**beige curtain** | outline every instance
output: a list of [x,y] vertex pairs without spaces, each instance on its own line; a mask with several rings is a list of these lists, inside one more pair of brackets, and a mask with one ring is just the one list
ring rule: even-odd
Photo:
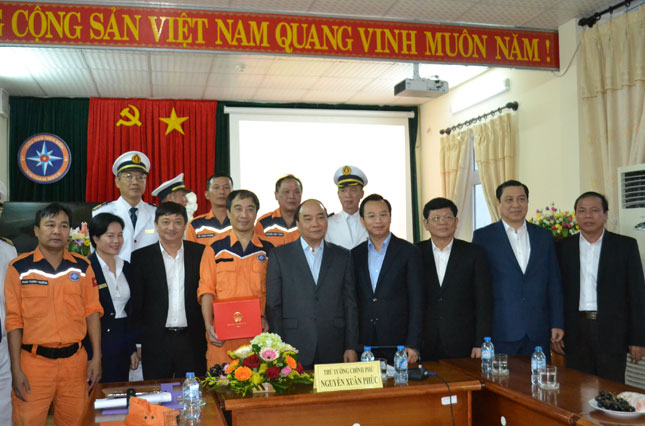
[[[470,204],[467,199],[470,193],[470,178],[473,167],[470,146],[471,131],[467,130],[440,137],[440,169],[441,173],[444,197],[453,201],[457,206],[460,212],[465,212]],[[464,220],[462,219],[456,232],[460,237],[460,229]]]
[[606,195],[611,206],[608,225],[609,229],[617,229],[618,208],[617,167],[645,163],[645,6],[595,26],[584,33],[581,42],[580,68],[581,118],[581,191],[595,190]]
[[514,178],[513,161],[513,144],[511,132],[511,114],[503,114],[484,123],[473,126],[475,159],[478,166],[480,178],[492,221],[500,220],[495,192],[496,188],[505,181]]

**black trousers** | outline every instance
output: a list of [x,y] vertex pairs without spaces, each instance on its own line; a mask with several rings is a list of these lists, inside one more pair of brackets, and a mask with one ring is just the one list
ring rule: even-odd
[[175,332],[167,330],[164,334],[160,342],[155,342],[154,347],[144,344],[142,346],[142,356],[143,360],[142,369],[144,380],[152,380],[176,378],[181,378],[185,377],[186,372],[194,372],[196,376],[204,376],[206,368],[205,352],[201,351],[195,350],[195,346],[187,329],[182,332]]
[[621,383],[625,382],[626,357],[626,353],[620,354],[616,354],[608,353],[604,348],[599,333],[597,320],[593,320],[580,317],[576,319],[579,332],[577,336],[569,336],[568,343],[564,348],[566,354],[565,361],[566,367],[575,369],[590,374]]
[[101,383],[105,383],[129,381],[130,361],[130,357],[135,348],[131,339],[128,339],[127,318],[113,320],[109,333],[103,335],[101,343],[102,353],[102,374]]

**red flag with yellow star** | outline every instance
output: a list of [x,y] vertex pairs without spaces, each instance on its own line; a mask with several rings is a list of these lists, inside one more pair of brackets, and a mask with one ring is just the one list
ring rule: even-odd
[[198,213],[207,211],[209,206],[203,195],[205,191],[205,180],[213,173],[215,165],[216,101],[125,99],[91,98],[90,103],[88,126],[86,192],[86,202],[98,202],[113,200],[119,197],[112,172],[112,164],[120,154],[133,150],[141,151],[149,157],[151,165],[143,200],[157,202],[150,194],[157,186],[183,172],[185,185],[197,194],[199,207]]

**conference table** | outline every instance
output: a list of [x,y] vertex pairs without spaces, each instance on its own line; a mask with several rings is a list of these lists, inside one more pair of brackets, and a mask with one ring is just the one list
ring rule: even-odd
[[544,426],[570,424],[581,425],[645,425],[645,416],[631,419],[618,418],[592,408],[587,401],[596,397],[601,390],[616,393],[627,391],[645,393],[642,389],[639,389],[562,367],[558,367],[558,381],[561,387],[557,390],[542,390],[536,385],[531,385],[530,374],[530,359],[525,356],[510,356],[509,361],[509,375],[499,376],[481,372],[481,361],[477,359],[466,359],[444,360],[440,362],[483,382],[483,391],[473,393],[472,414],[477,426],[520,425]]
[[[450,425],[454,425],[499,426],[601,425],[605,426],[628,425],[645,425],[645,416],[633,419],[620,419],[593,409],[588,402],[602,390],[617,393],[628,390],[644,394],[643,390],[564,368],[558,368],[559,390],[546,391],[530,383],[530,361],[528,357],[510,356],[509,361],[509,375],[501,376],[481,373],[480,359],[461,359],[424,363],[426,369],[437,374],[420,381],[410,380],[407,386],[395,386],[391,378],[386,381],[383,388],[319,393],[310,386],[300,385],[283,395],[267,392],[257,392],[242,398],[229,390],[204,391],[205,404],[202,414],[202,424],[219,426],[234,425],[333,425]],[[90,402],[83,417],[82,425],[93,425],[100,422],[102,410],[94,410],[93,403],[96,398],[103,398],[105,388],[142,386],[183,381],[180,379],[96,385],[90,396]],[[175,390],[181,390],[178,383]]]
[[[439,374],[420,381],[410,380],[407,386],[395,386],[392,379],[388,379],[383,388],[319,393],[310,386],[297,386],[289,392],[283,395],[261,392],[245,397],[241,397],[229,391],[204,391],[205,406],[202,413],[202,424],[221,426],[228,425],[305,425],[310,426],[349,425],[453,425],[453,418],[455,425],[478,425],[471,415],[472,395],[482,389],[481,381],[446,365],[438,363],[423,363],[427,369]],[[182,381],[175,379],[171,380],[132,383],[100,384],[93,389],[82,425],[94,425],[100,417],[100,410],[94,410],[94,399],[104,397],[103,389],[124,386],[136,386]]]

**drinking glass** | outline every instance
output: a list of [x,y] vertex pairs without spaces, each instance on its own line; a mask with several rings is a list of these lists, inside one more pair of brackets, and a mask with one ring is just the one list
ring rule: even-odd
[[387,379],[387,359],[383,358],[378,358],[377,361],[378,361],[380,365],[380,369],[382,380],[384,383]]
[[557,380],[557,367],[550,365],[540,370],[539,383],[540,388],[547,390],[555,389],[559,389],[559,384]]
[[495,354],[493,359],[492,368],[492,373],[496,375],[505,375],[509,374],[508,365],[508,354]]

